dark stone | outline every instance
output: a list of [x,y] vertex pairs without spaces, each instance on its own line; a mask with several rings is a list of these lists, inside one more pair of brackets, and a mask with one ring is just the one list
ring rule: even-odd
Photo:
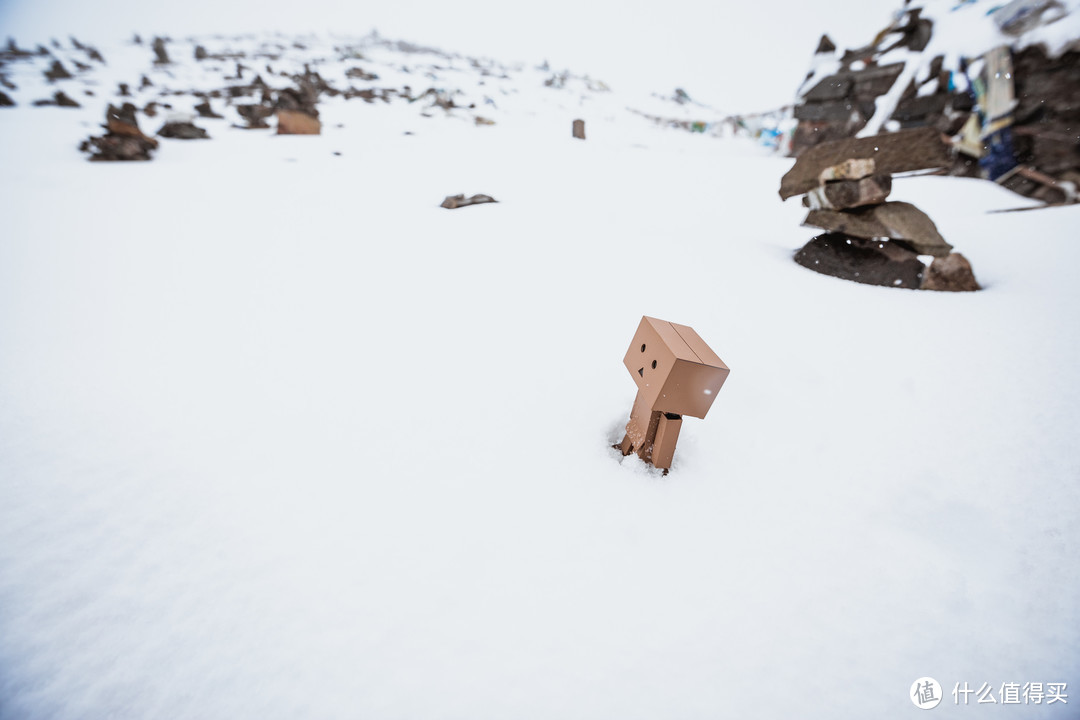
[[811,210],[803,224],[821,228],[828,231],[866,239],[887,238],[909,247],[918,254],[942,257],[949,254],[951,247],[940,234],[931,219],[915,206],[904,202],[888,202],[881,204],[847,210]]
[[892,287],[919,288],[926,268],[914,252],[885,240],[869,240],[854,238],[838,233],[827,233],[814,238],[795,254],[795,261],[805,267],[820,273],[861,283]]
[[805,102],[817,102],[842,99],[848,96],[852,88],[853,84],[850,74],[837,74],[825,78],[808,91],[804,97]]
[[808,207],[840,210],[884,203],[891,192],[891,175],[876,175],[860,179],[831,181],[810,191],[808,197]]
[[219,119],[223,118],[223,116],[214,112],[208,99],[203,102],[195,106],[194,110],[198,113],[200,117]]
[[950,96],[945,94],[934,94],[923,96],[917,96],[899,102],[891,118],[904,122],[915,120],[921,120],[925,121],[928,116],[936,116],[941,114],[949,100]]
[[287,88],[279,91],[274,105],[274,110],[284,110],[303,113],[317,119],[319,115],[316,105],[318,100],[318,91],[312,83],[301,82],[299,88]]
[[372,81],[378,79],[378,75],[364,71],[361,67],[354,67],[346,70],[345,77],[352,79],[357,79],[365,81]]
[[163,126],[156,134],[162,137],[185,140],[200,139],[208,139],[209,137],[206,130],[200,128],[189,122],[167,122]]
[[818,185],[818,178],[822,170],[849,159],[874,158],[877,173],[892,174],[917,170],[948,167],[952,165],[952,149],[942,138],[939,132],[932,128],[920,128],[862,138],[833,141],[818,144],[804,151],[781,181],[780,195],[782,199],[805,193]]
[[890,90],[904,68],[904,63],[895,63],[884,66],[873,66],[853,73],[854,87],[853,92],[855,96],[861,99],[874,99]]
[[28,57],[32,55],[30,52],[19,48],[14,38],[9,37],[8,40],[6,50],[4,54],[14,58]]
[[143,135],[138,127],[136,112],[136,107],[130,103],[125,103],[118,108],[110,104],[107,109],[106,116],[106,128],[111,133],[125,135],[139,136]]
[[1018,104],[1013,114],[1019,124],[1038,119],[1080,121],[1080,51],[1072,50],[1054,58],[1048,57],[1040,45],[1031,45],[1013,55],[1014,91]]
[[854,131],[850,131],[847,124],[806,121],[800,121],[793,134],[792,144],[793,154],[797,156],[801,154],[811,147],[821,143],[848,138]]
[[815,50],[815,54],[833,53],[837,50],[836,46],[827,34],[823,34],[820,39],[817,49]]
[[452,196],[447,196],[441,204],[441,208],[454,209],[476,204],[493,203],[498,201],[487,195],[477,194],[467,198],[463,194]]
[[51,66],[44,74],[47,79],[51,82],[54,82],[58,80],[69,79],[73,77],[67,69],[62,64],[59,60],[54,60]]
[[8,95],[1,91],[0,92],[0,107],[14,107],[16,104]]
[[33,101],[32,105],[37,107],[48,106],[54,106],[76,108],[82,107],[81,105],[61,91],[57,91],[51,99]]
[[973,110],[974,106],[974,99],[970,93],[954,93],[951,97],[951,105],[954,110],[964,112],[969,112]]
[[837,123],[846,123],[852,120],[853,116],[858,117],[858,107],[851,102],[844,100],[829,102],[809,102],[796,106],[794,110],[794,117],[801,121]]
[[1080,127],[1070,128],[1063,125],[1053,125],[1048,123],[1040,126],[1034,136],[1031,151],[1033,164],[1042,172],[1054,175],[1073,169],[1080,168]]
[[235,105],[237,111],[248,123],[245,129],[261,129],[268,128],[271,126],[265,120],[274,113],[274,108],[262,105],[252,104]]
[[969,262],[959,253],[952,253],[942,258],[935,258],[925,273],[921,289],[958,292],[967,291],[976,291],[982,289],[976,280]]
[[91,137],[81,145],[80,149],[91,154],[89,160],[94,161],[147,161],[151,159],[149,152],[154,147],[136,138],[120,136],[107,136],[100,137]]
[[152,44],[152,48],[155,55],[155,64],[170,64],[170,59],[167,53],[165,40],[160,37],[155,37]]

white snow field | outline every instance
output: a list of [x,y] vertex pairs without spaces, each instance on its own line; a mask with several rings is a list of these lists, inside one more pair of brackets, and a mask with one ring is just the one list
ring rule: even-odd
[[[99,125],[116,84],[63,85],[84,108],[30,108],[28,100],[49,95],[37,68],[15,76],[19,107],[0,110],[0,713],[3,720],[108,718],[637,719],[812,718],[827,720],[915,717],[911,683],[929,675],[945,694],[933,718],[1080,718],[1080,378],[1079,207],[991,214],[1032,203],[984,181],[937,177],[897,178],[891,198],[917,203],[972,265],[984,291],[959,295],[864,286],[816,274],[794,264],[791,254],[812,236],[798,202],[778,200],[779,179],[792,163],[740,138],[725,140],[655,127],[610,94],[544,88],[539,71],[512,73],[487,125],[403,102],[322,101],[323,135],[307,138],[231,128],[238,118],[200,121],[211,141],[163,141],[151,163],[88,163],[75,147]],[[615,452],[637,388],[620,361],[643,314],[693,326],[732,369],[706,420],[687,419],[669,476]],[[1002,705],[1004,685],[1057,684],[1058,698]],[[488,193],[500,202],[449,211],[438,204],[451,193]],[[118,77],[135,48],[99,46]],[[992,685],[994,708],[953,693]],[[139,105],[173,81],[161,70]],[[570,138],[573,118],[586,118],[587,141]],[[138,118],[148,134],[162,120]]]

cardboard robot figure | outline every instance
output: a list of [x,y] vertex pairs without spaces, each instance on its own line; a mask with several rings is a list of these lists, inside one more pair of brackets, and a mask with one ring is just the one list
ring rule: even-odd
[[704,418],[730,371],[728,367],[691,327],[645,316],[641,321],[623,361],[638,389],[624,439],[617,447],[624,456],[634,452],[644,461],[667,472],[671,465],[677,440],[681,429],[682,415]]

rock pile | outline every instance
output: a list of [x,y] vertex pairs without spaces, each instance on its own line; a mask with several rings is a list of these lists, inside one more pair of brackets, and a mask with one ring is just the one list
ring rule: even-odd
[[1016,192],[1054,205],[1080,201],[1080,137],[1075,130],[1080,119],[1080,9],[1068,8],[1058,0],[1016,0],[979,6],[970,0],[952,3],[947,16],[941,12],[946,4],[906,0],[890,22],[868,45],[841,51],[826,37],[822,37],[794,109],[796,124],[790,153],[795,156],[820,143],[841,138],[929,126],[949,136],[957,151],[947,169],[950,174],[988,178]]
[[[782,181],[781,197],[804,193],[803,203],[811,210],[803,224],[826,230],[796,253],[794,261],[817,272],[862,283],[895,287],[964,291],[980,289],[968,263],[941,235],[931,219],[911,203],[887,201],[892,189],[892,173],[900,167],[925,164],[926,159],[913,163],[913,156],[901,152],[913,133],[900,133],[891,136],[821,144],[805,154]],[[919,256],[933,256],[929,271]],[[924,143],[923,151],[932,156],[933,147]]]
[[120,109],[110,105],[106,113],[105,135],[100,137],[90,137],[80,145],[80,150],[89,153],[91,161],[139,161],[151,159],[150,152],[158,147],[158,142],[142,133],[137,124],[135,105],[126,102]]

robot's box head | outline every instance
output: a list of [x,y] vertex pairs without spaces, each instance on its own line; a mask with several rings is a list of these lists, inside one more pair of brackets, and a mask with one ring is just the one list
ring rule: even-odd
[[643,317],[623,361],[639,389],[639,398],[652,410],[704,418],[730,371],[728,367],[691,327],[648,317]]

